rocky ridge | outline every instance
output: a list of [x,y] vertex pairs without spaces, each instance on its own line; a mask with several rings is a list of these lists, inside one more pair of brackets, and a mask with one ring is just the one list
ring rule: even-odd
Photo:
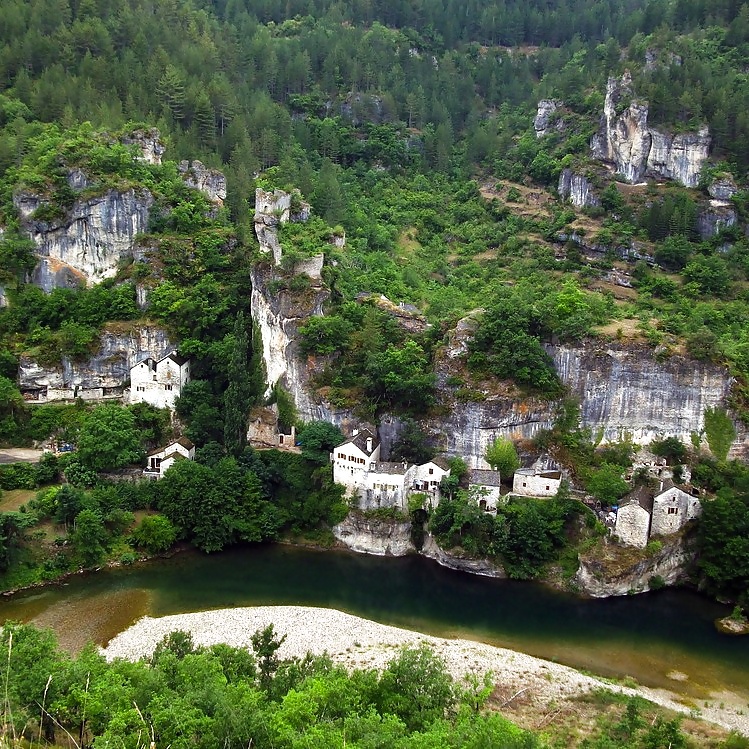
[[703,127],[697,132],[669,134],[648,126],[648,104],[635,98],[629,71],[619,79],[612,77],[608,79],[604,108],[598,131],[591,141],[591,152],[594,157],[611,165],[628,183],[640,183],[646,176],[675,180],[687,187],[697,187],[702,168],[708,157],[711,139],[707,128]]

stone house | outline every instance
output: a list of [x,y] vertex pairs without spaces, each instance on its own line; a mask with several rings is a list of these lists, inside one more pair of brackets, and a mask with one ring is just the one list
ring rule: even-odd
[[253,408],[250,412],[247,435],[247,441],[252,447],[264,449],[270,448],[291,449],[296,446],[296,428],[293,424],[285,434],[278,420],[278,409],[276,403],[269,406],[261,406]]
[[661,485],[661,491],[653,499],[651,530],[651,535],[668,535],[676,532],[682,528],[687,522],[696,518],[700,515],[702,510],[700,500],[675,486],[667,486]]
[[403,511],[407,510],[409,496],[413,493],[427,494],[427,503],[433,507],[439,500],[439,486],[442,479],[451,473],[447,462],[437,458],[424,464],[416,465],[400,462],[380,461],[380,442],[376,435],[366,429],[354,433],[352,437],[334,448],[330,456],[333,467],[333,480],[345,486],[349,497],[356,498],[361,509],[375,509],[383,507],[392,507]]
[[646,548],[649,539],[651,522],[651,512],[653,501],[650,491],[645,487],[639,487],[634,490],[623,500],[616,513],[614,532],[622,544],[638,548]]
[[541,457],[529,468],[518,469],[513,476],[513,494],[524,496],[539,497],[550,497],[555,495],[559,489],[563,478],[562,472],[559,466],[549,458]]
[[347,489],[347,495],[353,497],[358,495],[361,489],[367,488],[367,481],[366,477],[371,465],[378,462],[380,457],[380,442],[377,436],[368,430],[354,430],[352,437],[334,448],[330,456],[333,467],[333,479],[335,483],[344,485]]
[[500,474],[497,470],[470,469],[468,475],[468,485],[471,496],[476,496],[480,509],[488,512],[496,512],[498,504],[501,504],[501,479]]
[[145,476],[158,479],[162,478],[167,470],[178,460],[194,460],[195,452],[195,446],[187,437],[182,437],[162,448],[157,449],[148,454],[147,459],[147,466],[143,472]]
[[168,408],[173,410],[175,402],[181,393],[182,389],[190,380],[190,368],[188,359],[173,352],[158,360],[151,357],[142,360],[130,368],[130,380],[131,384],[129,399],[130,403],[146,402],[158,408]]

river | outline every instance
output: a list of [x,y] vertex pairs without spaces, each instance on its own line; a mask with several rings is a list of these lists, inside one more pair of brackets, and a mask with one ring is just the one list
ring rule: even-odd
[[0,601],[0,618],[27,621],[54,628],[64,646],[75,651],[89,639],[101,645],[144,615],[158,616],[234,606],[289,604],[331,607],[380,622],[443,636],[458,636],[507,647],[611,677],[632,677],[646,686],[673,688],[675,671],[688,677],[678,689],[699,698],[711,691],[731,690],[749,699],[749,637],[733,637],[717,634],[712,620],[727,613],[726,608],[692,592],[668,590],[624,598],[587,601],[531,583],[485,578],[445,569],[421,557],[383,558],[336,551],[317,551],[278,545],[235,548],[212,556],[190,551],[167,559],[75,577],[65,584],[27,591]]

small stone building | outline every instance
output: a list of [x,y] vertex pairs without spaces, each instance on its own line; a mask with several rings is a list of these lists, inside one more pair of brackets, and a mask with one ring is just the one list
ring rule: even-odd
[[513,476],[513,494],[524,496],[539,497],[550,497],[555,495],[559,489],[563,478],[562,472],[559,466],[549,459],[541,457],[531,467],[518,469]]
[[677,532],[690,520],[697,518],[701,513],[701,504],[699,499],[673,485],[663,487],[660,493],[655,496],[653,503],[651,531],[652,535],[667,535]]
[[408,492],[413,482],[416,466],[410,466],[404,462],[378,462],[371,464],[364,478],[364,485],[359,493],[361,509],[375,509],[385,507],[391,507],[405,511],[407,507],[407,498]]
[[614,533],[624,545],[640,548],[646,548],[649,538],[651,518],[650,513],[641,503],[637,496],[631,495],[617,510]]
[[146,402],[158,408],[168,408],[173,410],[175,402],[181,393],[182,389],[190,380],[190,371],[188,359],[173,352],[158,360],[149,357],[135,364],[130,370],[130,403]]
[[193,460],[195,455],[195,446],[187,437],[182,437],[162,448],[157,449],[148,454],[147,459],[147,466],[144,470],[144,475],[149,477],[158,479],[162,478],[167,470],[178,460]]
[[489,512],[496,512],[497,507],[501,502],[501,480],[500,473],[495,470],[470,469],[468,475],[468,484],[470,495],[476,497],[480,509]]

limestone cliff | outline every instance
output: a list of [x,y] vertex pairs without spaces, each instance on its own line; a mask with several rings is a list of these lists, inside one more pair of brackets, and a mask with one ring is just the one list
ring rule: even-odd
[[634,98],[631,77],[628,72],[620,79],[611,77],[608,82],[603,113],[597,134],[591,139],[591,150],[594,157],[612,165],[628,182],[638,183],[648,176],[675,180],[688,187],[697,187],[702,168],[708,156],[711,138],[706,127],[696,132],[672,135],[648,126],[648,104]]
[[189,186],[202,192],[218,207],[222,206],[227,194],[227,184],[225,175],[218,170],[206,168],[203,163],[197,160],[190,162],[185,160],[180,162],[178,169],[185,183]]
[[272,254],[275,264],[280,265],[282,257],[282,251],[278,235],[278,227],[283,223],[306,221],[310,214],[310,206],[301,200],[301,196],[298,192],[288,193],[281,190],[267,191],[257,188],[255,198],[255,205],[254,226],[261,252]]
[[334,527],[333,532],[336,538],[344,545],[355,552],[378,555],[397,556],[402,556],[415,551],[410,538],[411,522],[368,517],[356,512],[351,512],[344,521]]
[[570,201],[574,206],[579,208],[586,207],[597,207],[601,205],[601,201],[594,191],[593,186],[586,176],[581,174],[576,173],[569,169],[564,169],[560,175],[557,189],[558,193],[562,199]]
[[[610,543],[608,548],[582,559],[574,582],[580,593],[597,598],[625,595],[649,591],[657,579],[659,586],[676,584],[685,581],[694,562],[694,550],[682,534],[662,539],[662,548],[651,555],[631,550],[625,550]],[[628,552],[631,557],[630,561],[625,557]]]
[[23,391],[86,389],[123,387],[129,379],[131,366],[150,355],[159,359],[175,348],[163,328],[152,325],[140,325],[122,329],[112,326],[102,332],[98,351],[87,361],[73,361],[65,356],[59,366],[50,367],[42,366],[32,358],[22,355],[19,364],[19,387]]
[[560,118],[556,116],[558,111],[563,105],[561,101],[545,99],[538,102],[537,113],[534,119],[534,128],[537,138],[543,137],[554,131],[560,131],[564,129],[564,121]]
[[21,227],[35,243],[39,262],[33,273],[33,282],[46,291],[61,287],[97,283],[115,275],[119,262],[131,255],[136,236],[147,231],[149,212],[154,197],[145,189],[137,190],[133,188],[125,191],[110,189],[99,196],[76,200],[64,216],[58,220],[48,221],[35,218],[35,212],[47,203],[43,197],[26,192],[14,195],[14,203],[19,213]]
[[443,550],[436,542],[431,534],[427,534],[423,547],[420,553],[428,558],[432,559],[442,566],[452,569],[490,577],[505,578],[506,574],[502,568],[485,559],[475,559],[465,555]]

